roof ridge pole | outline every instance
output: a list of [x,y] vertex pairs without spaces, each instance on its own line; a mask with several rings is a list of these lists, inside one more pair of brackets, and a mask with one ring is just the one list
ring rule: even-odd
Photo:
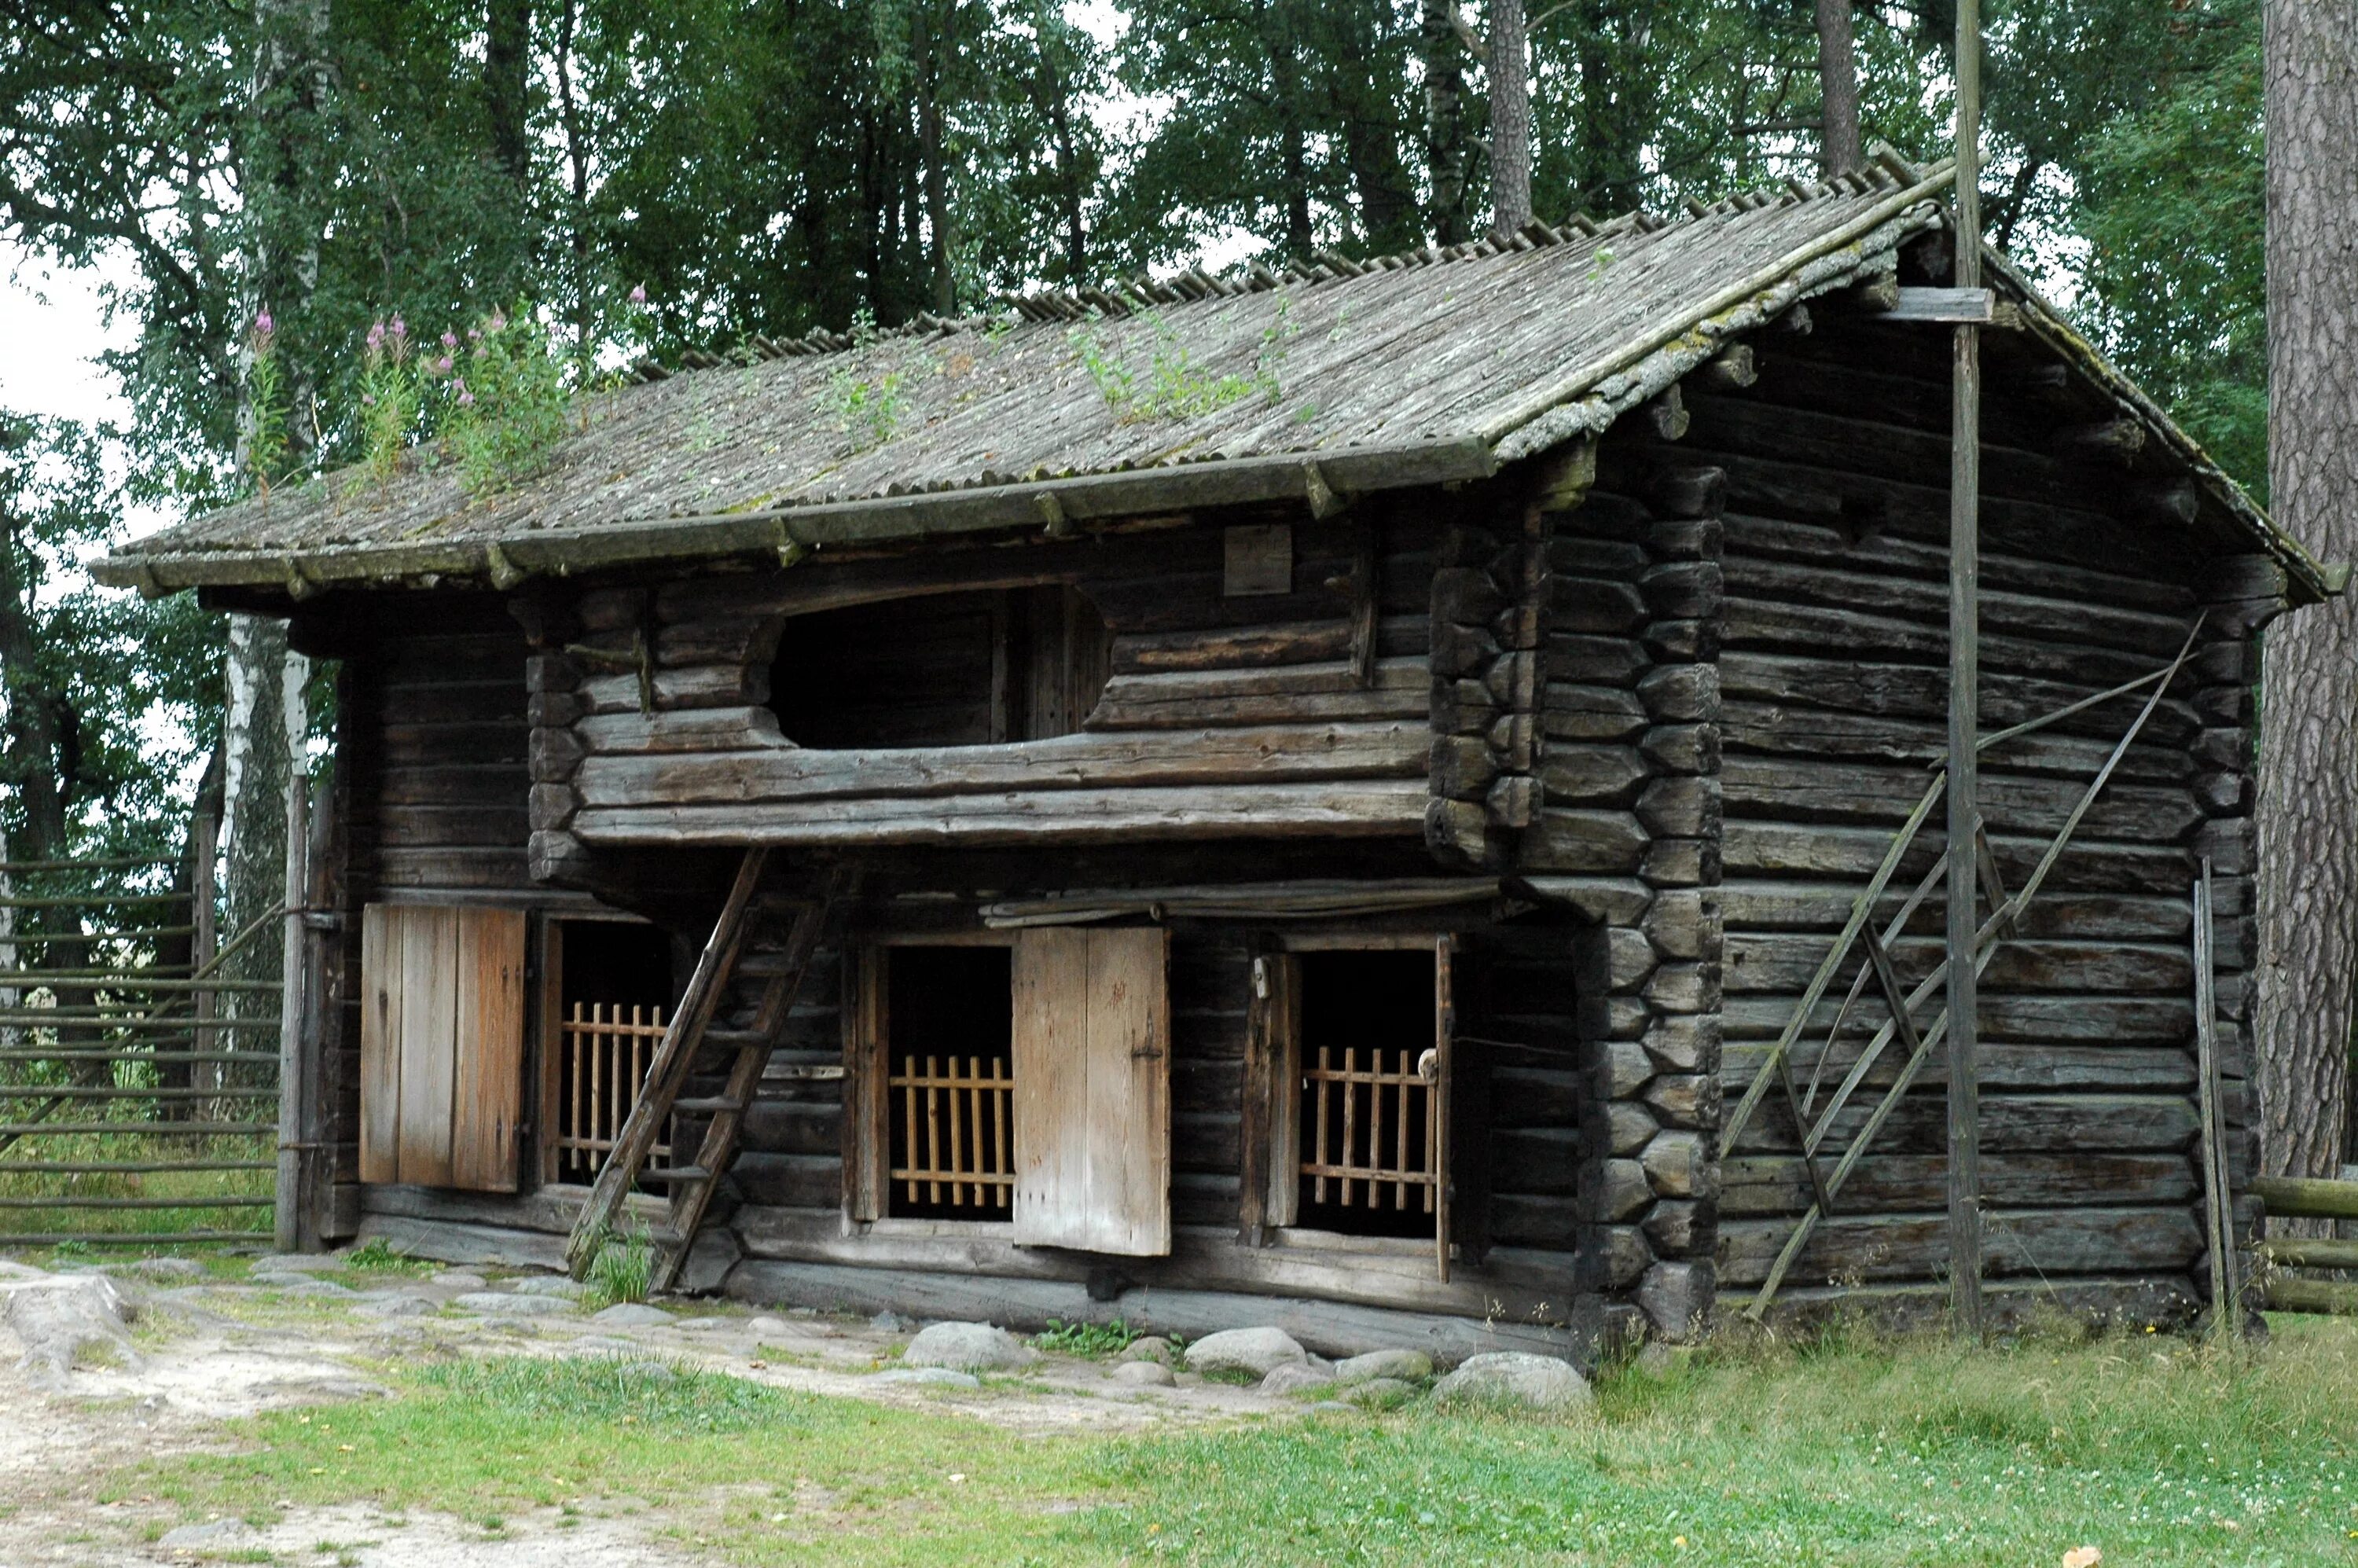
[[[1950,563],[1950,667],[1946,940],[1950,1067],[1947,1109],[1949,1152],[1948,1203],[1953,1330],[1960,1338],[1979,1339],[1984,1325],[1982,1222],[1979,1145],[1977,967],[1974,960],[1977,920],[1978,764],[1978,649],[1977,635],[1980,372],[1978,327],[1963,321],[1953,327],[1952,427]],[[1979,176],[1982,44],[1979,0],[1958,0],[1956,19],[1955,234],[1954,287],[1981,287]]]

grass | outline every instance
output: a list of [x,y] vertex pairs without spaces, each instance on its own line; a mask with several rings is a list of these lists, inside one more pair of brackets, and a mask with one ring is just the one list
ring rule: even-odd
[[426,1509],[518,1525],[539,1511],[662,1509],[661,1525],[742,1563],[1586,1563],[2048,1565],[2089,1544],[2110,1564],[2357,1564],[2358,1325],[2279,1318],[2273,1346],[2222,1351],[2161,1336],[2032,1339],[1973,1354],[1942,1343],[1839,1335],[1806,1345],[1716,1348],[1662,1376],[1608,1372],[1594,1415],[1563,1422],[1410,1412],[1286,1420],[1150,1437],[1017,1437],[950,1411],[910,1411],[806,1395],[692,1370],[513,1358],[395,1369],[397,1399],[238,1423],[239,1452],[159,1459],[117,1477],[113,1495],[167,1498],[187,1510],[267,1517],[275,1503],[370,1500],[387,1512]]
[[1118,1317],[1105,1324],[1070,1323],[1051,1319],[1047,1330],[1031,1337],[1032,1346],[1044,1352],[1087,1357],[1101,1357],[1118,1355],[1142,1335]]

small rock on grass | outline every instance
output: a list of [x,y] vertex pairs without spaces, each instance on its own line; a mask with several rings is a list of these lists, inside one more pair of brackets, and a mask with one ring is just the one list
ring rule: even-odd
[[536,1274],[521,1277],[507,1282],[505,1287],[511,1293],[557,1296],[577,1301],[590,1293],[590,1287],[567,1276],[559,1274]]
[[98,1275],[58,1277],[53,1282],[27,1283],[8,1293],[0,1306],[0,1318],[14,1331],[24,1350],[18,1365],[38,1385],[59,1389],[85,1348],[99,1347],[114,1351],[135,1368],[139,1363],[124,1325],[137,1314],[112,1281]]
[[1594,1397],[1580,1371],[1560,1358],[1526,1353],[1500,1352],[1474,1356],[1440,1381],[1433,1391],[1436,1403],[1446,1405],[1490,1405],[1548,1411],[1577,1411],[1592,1404]]
[[1245,1372],[1261,1379],[1280,1365],[1307,1366],[1310,1358],[1302,1346],[1283,1331],[1272,1326],[1220,1331],[1195,1341],[1186,1348],[1185,1362],[1189,1370],[1200,1373]]
[[623,1303],[609,1306],[593,1314],[590,1321],[606,1326],[636,1327],[663,1325],[673,1322],[672,1315],[661,1309],[643,1303]]
[[484,1275],[470,1271],[441,1271],[431,1276],[428,1282],[439,1287],[467,1290],[482,1290],[488,1282]]
[[157,1281],[201,1281],[207,1277],[207,1271],[200,1262],[187,1258],[157,1256],[106,1266],[100,1271]]
[[458,1296],[449,1303],[460,1310],[497,1316],[519,1316],[570,1314],[574,1309],[574,1303],[561,1298],[489,1292],[475,1292]]
[[917,1326],[913,1321],[898,1314],[889,1311],[877,1313],[870,1321],[870,1327],[880,1332],[893,1334],[909,1333]]
[[1300,1395],[1307,1391],[1324,1392],[1332,1389],[1335,1381],[1333,1371],[1308,1365],[1282,1364],[1271,1368],[1259,1385],[1260,1391],[1271,1396]]
[[366,1315],[383,1319],[406,1318],[433,1314],[438,1309],[434,1303],[418,1296],[404,1293],[390,1293],[367,1297],[358,1309]]
[[343,1256],[332,1254],[281,1254],[266,1255],[254,1260],[251,1268],[254,1272],[330,1272],[341,1271],[347,1266]]
[[222,1519],[203,1523],[182,1526],[167,1532],[157,1541],[157,1546],[168,1551],[194,1551],[200,1549],[228,1549],[253,1536],[254,1532],[241,1519]]
[[1433,1368],[1430,1357],[1420,1351],[1406,1349],[1384,1349],[1349,1357],[1335,1365],[1336,1382],[1346,1386],[1380,1379],[1417,1382],[1432,1377]]
[[322,1298],[352,1298],[361,1294],[350,1287],[331,1281],[305,1276],[295,1276],[273,1281],[285,1293],[291,1296]]
[[901,1358],[905,1366],[947,1368],[960,1370],[1000,1369],[1026,1366],[1039,1359],[1039,1353],[1003,1329],[987,1324],[948,1322],[933,1324],[915,1335]]
[[1167,1368],[1174,1364],[1177,1357],[1172,1343],[1163,1336],[1148,1336],[1134,1340],[1117,1355],[1116,1359],[1120,1362],[1152,1362]]
[[867,1380],[876,1384],[933,1386],[977,1390],[981,1386],[979,1379],[968,1373],[940,1367],[892,1368],[871,1375]]
[[1156,1360],[1143,1359],[1118,1362],[1111,1369],[1109,1375],[1113,1380],[1128,1385],[1144,1387],[1155,1386],[1167,1387],[1175,1385],[1176,1379],[1169,1367]]
[[745,1333],[755,1338],[787,1336],[795,1332],[784,1320],[774,1316],[762,1315],[751,1319],[745,1325]]

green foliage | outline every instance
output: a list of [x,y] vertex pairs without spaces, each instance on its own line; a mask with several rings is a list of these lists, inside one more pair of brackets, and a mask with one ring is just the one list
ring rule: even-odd
[[438,1394],[455,1410],[495,1412],[503,1418],[562,1424],[632,1425],[676,1433],[723,1433],[795,1424],[791,1398],[744,1379],[640,1359],[577,1357],[561,1360],[501,1357],[425,1367],[417,1376],[423,1387]]
[[2163,402],[2230,474],[2265,499],[2267,477],[2263,81],[2259,16],[2255,0],[2223,0],[2199,15],[2207,26],[2190,41],[2201,45],[2167,96],[2113,122],[2092,141],[2082,187],[2081,228],[2090,246],[2080,317],[2127,372]]
[[249,335],[247,377],[248,396],[245,468],[254,486],[265,494],[269,491],[275,475],[283,471],[287,460],[287,398],[272,318],[266,310],[259,314]]
[[1052,1317],[1047,1330],[1033,1336],[1030,1344],[1044,1352],[1079,1357],[1099,1357],[1118,1355],[1141,1335],[1120,1317],[1105,1324],[1066,1323]]
[[397,1249],[383,1238],[374,1238],[344,1254],[347,1270],[359,1271],[411,1274],[426,1271],[429,1265]]
[[851,440],[855,450],[869,450],[890,440],[906,407],[903,372],[893,371],[868,380],[857,376],[846,367],[833,370],[821,408]]
[[607,1235],[597,1247],[586,1280],[591,1300],[600,1306],[645,1301],[652,1282],[654,1256],[650,1235],[643,1224],[626,1238]]
[[545,467],[557,445],[574,428],[575,410],[564,357],[556,350],[546,328],[525,303],[518,302],[513,314],[496,308],[468,330],[463,353],[454,335],[446,334],[443,342],[453,365],[440,389],[439,425],[460,465],[462,480],[471,493],[486,496],[531,479]]

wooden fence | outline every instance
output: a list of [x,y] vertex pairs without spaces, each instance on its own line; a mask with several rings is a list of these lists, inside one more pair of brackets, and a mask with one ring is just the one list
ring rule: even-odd
[[[2257,1253],[2268,1269],[2264,1288],[2267,1310],[2358,1315],[2358,1282],[2309,1278],[2284,1272],[2288,1270],[2358,1271],[2358,1241],[2326,1238],[2272,1238],[2258,1244]],[[2282,1177],[2255,1179],[2251,1187],[2271,1217],[2358,1220],[2358,1181]]]
[[211,824],[198,823],[189,855],[0,863],[0,1245],[153,1245],[161,1240],[269,1240],[278,1152],[279,983],[223,978],[225,965],[254,946],[280,942],[283,910],[272,909],[223,939],[215,927]]

